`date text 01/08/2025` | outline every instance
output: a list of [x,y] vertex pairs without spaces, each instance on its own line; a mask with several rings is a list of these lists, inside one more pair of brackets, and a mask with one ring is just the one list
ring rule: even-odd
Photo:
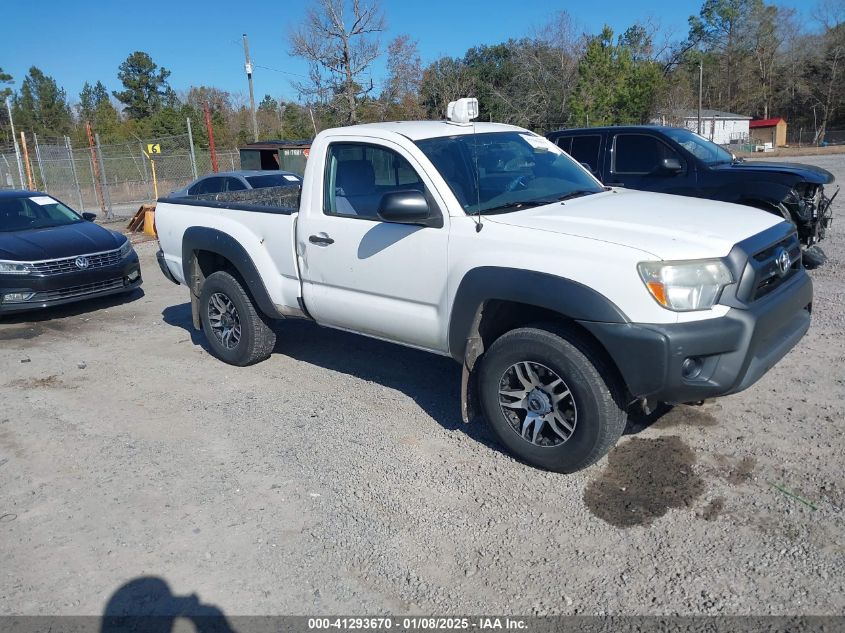
[[390,617],[336,617],[308,618],[308,630],[389,630],[393,629],[402,630],[466,630],[470,629],[491,630],[523,630],[527,628],[525,619],[504,617],[417,617],[394,618]]

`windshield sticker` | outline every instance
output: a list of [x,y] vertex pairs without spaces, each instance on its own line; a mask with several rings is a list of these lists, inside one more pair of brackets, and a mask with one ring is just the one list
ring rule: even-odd
[[556,145],[544,137],[537,136],[530,134],[521,134],[520,136],[530,145],[536,150],[543,151],[548,151],[557,154],[563,154],[564,152]]
[[48,196],[37,196],[35,197],[31,197],[30,200],[38,205],[43,206],[57,204],[59,203],[55,200]]
[[298,182],[300,180],[296,177],[291,175],[284,174],[283,176],[286,180],[294,182]]

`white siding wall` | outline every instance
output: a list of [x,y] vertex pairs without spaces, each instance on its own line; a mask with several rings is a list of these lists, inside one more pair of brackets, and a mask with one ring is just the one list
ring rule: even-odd
[[[702,118],[702,136],[709,139],[718,144],[727,145],[733,140],[747,139],[749,135],[749,119],[732,119],[716,118],[715,121],[711,118]],[[697,131],[697,118],[692,117],[685,120],[685,127],[693,132]]]

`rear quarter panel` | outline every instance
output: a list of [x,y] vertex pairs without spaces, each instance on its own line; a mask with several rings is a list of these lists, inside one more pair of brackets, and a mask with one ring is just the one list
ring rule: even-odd
[[279,306],[297,308],[300,294],[300,284],[294,248],[294,237],[297,214],[269,213],[203,206],[162,201],[157,204],[156,215],[156,224],[159,240],[168,268],[175,278],[184,283],[182,246],[185,233],[188,228],[196,226],[215,229],[229,235],[240,243],[248,253],[260,274],[272,302]]

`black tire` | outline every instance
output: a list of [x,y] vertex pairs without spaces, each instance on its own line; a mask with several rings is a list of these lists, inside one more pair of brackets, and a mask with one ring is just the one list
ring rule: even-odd
[[827,261],[827,257],[823,250],[817,245],[815,245],[803,250],[803,265],[809,270],[814,270],[824,265]]
[[[207,277],[203,285],[199,303],[200,316],[204,333],[213,354],[222,361],[235,366],[247,366],[263,360],[271,355],[277,337],[270,326],[270,320],[258,311],[241,284],[232,274],[224,271],[218,271]],[[227,344],[218,337],[217,329],[211,322],[211,313],[216,311],[211,300],[216,296],[218,300],[221,295],[229,300],[236,310],[235,317],[240,326],[238,340],[234,344],[230,337]]]
[[[623,390],[615,371],[608,366],[603,355],[591,340],[578,332],[555,324],[541,324],[510,331],[495,341],[482,357],[479,375],[479,393],[482,409],[492,430],[513,455],[530,465],[562,473],[571,473],[587,467],[602,458],[616,443],[624,431],[627,419],[622,396]],[[570,408],[577,411],[574,427],[568,439],[553,436],[551,440],[539,438],[550,445],[540,446],[521,436],[514,423],[513,413],[509,411],[510,421],[500,405],[500,390],[507,380],[506,375],[514,365],[524,362],[532,363],[557,374],[571,394]]]

